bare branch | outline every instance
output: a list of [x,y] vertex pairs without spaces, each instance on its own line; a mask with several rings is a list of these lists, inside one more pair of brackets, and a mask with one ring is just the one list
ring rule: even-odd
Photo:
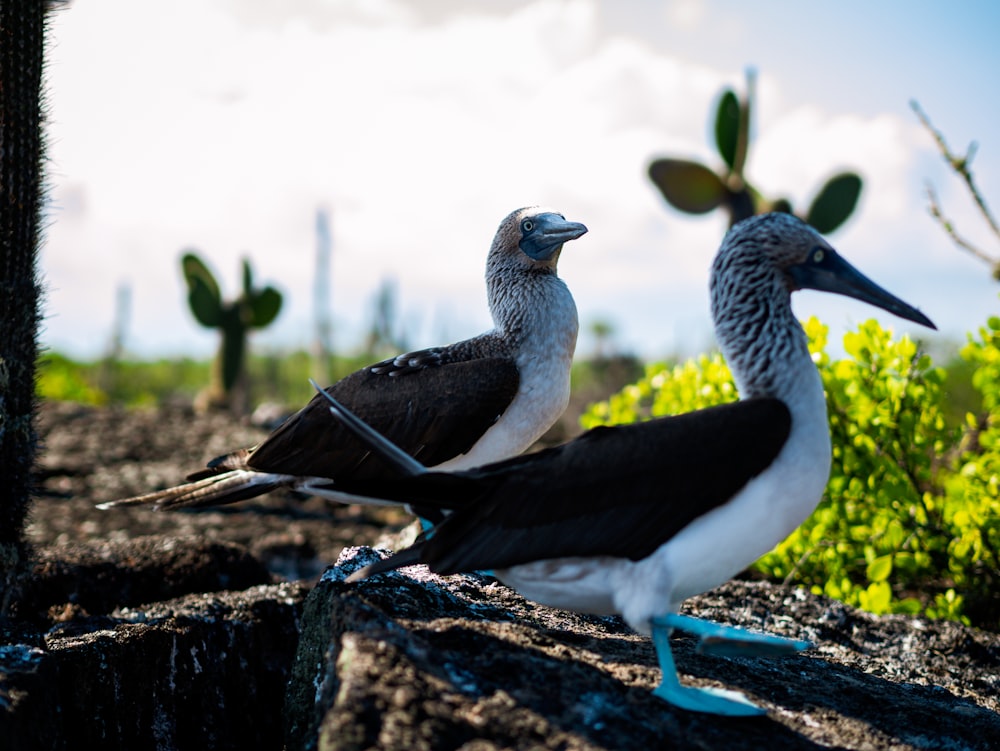
[[[977,147],[974,141],[969,147],[965,156],[960,157],[951,152],[941,133],[934,128],[928,117],[923,111],[916,100],[911,100],[910,104],[919,119],[935,140],[942,155],[954,171],[963,178],[973,198],[994,234],[1000,239],[1000,228],[975,184],[970,166]],[[946,226],[951,236],[958,242],[953,230]],[[974,252],[966,245],[959,243],[968,250]]]
[[988,264],[991,268],[995,277],[1000,273],[1000,261],[993,258],[966,239],[958,234],[954,227],[953,223],[944,216],[932,186],[928,184],[926,188],[929,206],[928,211],[938,222],[956,245]]

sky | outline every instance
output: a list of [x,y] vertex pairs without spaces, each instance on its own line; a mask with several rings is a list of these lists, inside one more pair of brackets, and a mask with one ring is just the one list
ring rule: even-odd
[[47,66],[49,206],[40,267],[46,291],[41,345],[82,359],[101,357],[110,347],[120,289],[129,290],[123,345],[134,357],[208,356],[217,344],[216,332],[201,328],[188,312],[179,258],[189,248],[205,257],[228,297],[238,293],[241,257],[249,257],[258,283],[277,286],[286,302],[275,324],[252,335],[258,352],[308,347],[314,338],[317,210],[330,211],[333,251],[325,313],[332,316],[334,348],[356,351],[372,318],[374,294],[384,281],[394,286],[402,331],[412,348],[444,344],[490,328],[483,278],[486,253],[499,221],[514,208],[541,203],[587,225],[591,232],[564,248],[559,268],[581,311],[580,355],[593,351],[592,324],[611,323],[617,349],[651,359],[702,352],[714,345],[708,308],[708,269],[727,224],[721,213],[690,217],[669,208],[645,175],[651,158],[691,157],[719,167],[710,127],[716,102],[726,86],[743,91],[748,67],[756,71],[756,106],[747,177],[768,196],[784,195],[803,210],[827,178],[847,168],[861,173],[865,185],[856,213],[828,239],[857,268],[933,318],[941,332],[931,334],[858,301],[812,292],[796,293],[793,306],[800,317],[817,315],[831,327],[831,339],[870,317],[950,351],[1000,309],[999,288],[985,264],[957,249],[927,213],[926,184],[932,183],[947,214],[965,235],[1000,258],[1000,239],[993,237],[908,105],[916,98],[957,153],[978,141],[973,170],[982,192],[1000,213],[1000,98],[996,94],[1000,5],[987,0],[948,4],[913,1],[806,3],[789,0],[370,0],[174,0],[73,2],[52,18]]

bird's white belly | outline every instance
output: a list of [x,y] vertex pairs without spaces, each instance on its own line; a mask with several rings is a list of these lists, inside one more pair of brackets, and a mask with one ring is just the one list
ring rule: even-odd
[[476,467],[517,456],[532,446],[564,412],[569,401],[570,389],[568,360],[570,356],[566,358],[534,359],[521,365],[522,379],[520,388],[508,408],[467,453],[459,455],[433,467],[437,471],[454,471]]
[[820,501],[829,476],[830,448],[828,431],[800,424],[772,466],[750,481],[731,501],[698,518],[640,562],[614,557],[554,559],[527,564],[496,572],[498,578],[528,598],[550,606],[595,614],[620,613],[630,626],[641,633],[649,633],[650,618],[677,611],[683,600],[719,586],[774,547],[806,519]]
[[498,579],[528,599],[552,607],[599,615],[617,613],[613,596],[615,575],[618,568],[629,563],[623,559],[604,557],[600,558],[563,558],[538,561],[493,572]]
[[733,500],[694,521],[639,565],[669,571],[672,580],[671,599],[674,606],[691,596],[707,591],[730,579],[782,541],[806,519],[820,501],[829,476],[830,456],[828,440],[818,440],[815,447],[804,447],[791,439],[775,462],[766,470],[748,483]]
[[497,578],[530,600],[552,607],[597,615],[621,614],[630,627],[640,633],[650,634],[650,617],[677,610],[671,604],[672,572],[665,570],[654,571],[649,579],[644,577],[650,570],[639,571],[643,563],[615,557],[563,558],[530,563],[494,572]]

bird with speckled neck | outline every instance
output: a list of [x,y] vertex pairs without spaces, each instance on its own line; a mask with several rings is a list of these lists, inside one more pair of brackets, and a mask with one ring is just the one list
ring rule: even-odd
[[[445,346],[406,353],[359,370],[325,389],[425,466],[457,471],[514,456],[529,448],[564,412],[570,395],[570,368],[578,333],[577,311],[572,295],[556,269],[564,244],[585,235],[587,228],[548,208],[530,207],[514,210],[500,224],[488,254],[486,265],[487,298],[495,328],[476,337]],[[218,457],[178,486],[101,504],[100,508],[140,505],[163,509],[219,505],[248,499],[282,487],[343,502],[365,500],[345,496],[339,489],[343,481],[361,482],[383,473],[385,467],[345,429],[329,419],[325,400],[318,393],[305,407],[285,421],[259,445]]]
[[[876,285],[851,266],[813,228],[789,214],[775,213],[746,219],[727,232],[712,266],[710,285],[711,308],[718,341],[742,396],[739,402],[624,426],[595,428],[564,445],[466,471],[447,473],[428,471],[413,462],[398,461],[395,477],[355,487],[353,492],[438,508],[451,513],[407,548],[352,575],[354,582],[397,567],[421,563],[440,574],[488,570],[527,598],[550,606],[598,614],[620,613],[634,630],[652,635],[663,677],[655,695],[686,710],[736,716],[760,714],[765,711],[737,692],[681,685],[668,640],[674,628],[698,635],[700,651],[718,655],[773,656],[805,649],[809,643],[727,627],[678,614],[682,601],[726,582],[786,537],[814,510],[824,492],[831,466],[831,444],[823,386],[790,303],[791,293],[800,289],[826,290],[863,300],[903,318],[933,328],[928,317]],[[333,403],[330,412],[390,462],[395,455],[386,441]]]

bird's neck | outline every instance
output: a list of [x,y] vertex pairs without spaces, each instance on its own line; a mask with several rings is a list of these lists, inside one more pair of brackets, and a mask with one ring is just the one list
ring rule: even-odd
[[[774,296],[771,306],[763,305],[751,315],[735,316],[717,315],[716,329],[720,346],[734,376],[741,398],[770,397],[781,399],[791,411],[792,423],[788,446],[793,447],[794,464],[804,471],[805,483],[819,485],[801,495],[803,499],[818,498],[828,477],[831,458],[830,434],[826,401],[822,380],[809,352],[805,333],[792,312],[787,292],[782,296]],[[799,521],[813,509],[809,506],[797,510],[793,516]]]
[[782,289],[767,297],[756,295],[752,305],[731,305],[724,303],[713,307],[716,332],[720,348],[730,367],[742,398],[763,397],[777,397],[791,404],[800,401],[804,391],[808,393],[814,402],[817,391],[822,396],[822,387],[818,372],[812,360],[804,331],[792,312],[789,293]]
[[488,302],[494,325],[494,335],[513,346],[522,347],[537,344],[551,350],[559,350],[572,358],[578,331],[578,318],[575,304],[567,285],[552,270],[543,268],[504,269],[488,276],[487,285]]

